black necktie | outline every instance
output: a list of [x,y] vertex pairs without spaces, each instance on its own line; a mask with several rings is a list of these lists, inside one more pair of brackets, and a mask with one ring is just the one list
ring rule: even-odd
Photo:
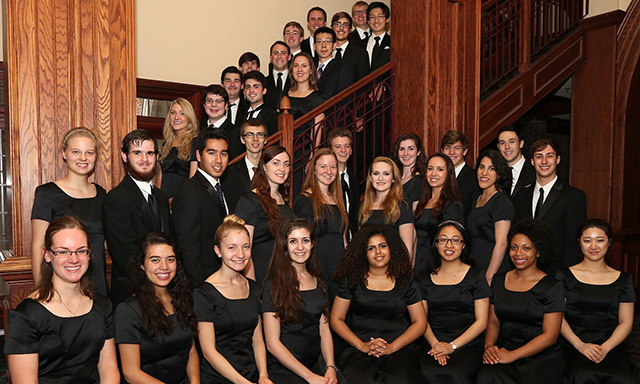
[[342,48],[336,48],[336,53],[335,57],[337,60],[341,60],[342,58],[342,52],[341,54]]
[[229,122],[233,124],[234,122],[232,116],[233,118],[232,110],[232,106],[233,108],[236,104],[237,103],[232,103],[228,105],[227,118],[229,121]]
[[365,37],[364,40],[367,40],[369,36],[369,32],[365,31],[364,34]]
[[541,187],[539,191],[539,198],[537,202],[535,211],[534,216],[535,219],[539,219],[539,215],[544,201],[544,189]]
[[156,228],[160,229],[162,228],[161,223],[161,219],[159,209],[159,207],[155,190],[152,186],[151,191],[151,192],[148,196],[148,203],[150,207],[155,221],[156,227]]
[[342,173],[341,178],[341,184],[345,201],[345,205],[348,206],[349,204],[349,186],[346,180],[346,176],[345,178],[346,173]]
[[217,193],[223,210],[226,216],[227,213],[228,214],[225,203],[224,195],[219,182],[215,185],[214,189],[215,189]]
[[264,104],[259,105],[256,109],[248,111],[247,114],[246,120],[248,120],[252,118],[257,118],[259,112]]
[[379,48],[380,46],[380,38],[379,36],[375,36],[374,38],[375,42],[375,48]]
[[380,38],[379,36],[375,36],[374,38],[375,42],[372,51],[372,57],[378,56],[377,55],[380,48],[379,41],[380,43]]
[[277,75],[277,81],[276,86],[279,94],[283,92],[283,83],[282,76],[283,78],[283,73],[279,72]]

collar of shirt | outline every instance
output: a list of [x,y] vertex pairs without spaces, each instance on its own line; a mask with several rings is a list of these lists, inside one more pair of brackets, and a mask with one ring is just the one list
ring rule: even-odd
[[360,39],[364,39],[366,36],[365,37],[365,32],[367,32],[370,36],[371,34],[370,27],[365,30],[360,28],[361,27],[356,27],[355,29],[359,35],[360,37]]
[[254,112],[254,111],[262,109],[262,105],[263,107],[264,103],[259,104],[261,105],[256,106],[256,108],[255,109],[251,107],[249,107],[248,111],[247,109],[247,113],[248,115]]
[[200,168],[198,168],[198,172],[200,172],[211,185],[215,188],[215,186],[220,182]]
[[464,167],[466,164],[466,163],[464,160],[460,165],[455,168],[455,173],[457,178],[458,177],[461,171]]
[[210,119],[208,122],[209,125],[213,125],[216,128],[220,128],[222,124],[226,121],[226,114],[217,121],[213,123],[211,123]]
[[544,186],[541,186],[536,180],[535,186],[533,192],[533,201],[532,199],[533,204],[536,204],[539,197],[539,189],[542,187],[544,191],[544,197],[543,202],[546,201],[547,197],[548,197],[551,190],[555,184],[558,179],[557,175],[556,174],[555,178]]
[[303,51],[299,48],[299,49],[293,52],[291,52],[291,54],[292,60],[294,56]]
[[288,69],[283,70],[285,71],[280,72],[274,69],[275,70],[272,70],[273,77],[275,82],[277,82],[278,77],[278,73],[282,73],[282,78],[283,84],[286,80],[288,75]]
[[337,46],[336,49],[334,49],[332,53],[332,56],[334,59],[337,51],[337,48],[341,48],[341,53],[343,58],[345,53],[345,52],[349,44],[349,42],[347,39],[341,46]]
[[129,175],[141,191],[143,194],[144,198],[148,201],[148,197],[151,193],[152,189],[152,186],[150,182],[148,182],[137,180],[130,175]]
[[331,57],[330,57],[324,62],[319,62],[318,67],[322,66],[323,70],[326,69],[326,68],[331,61],[333,60],[333,56]]
[[254,175],[253,167],[257,166],[255,165],[249,161],[249,160],[246,155],[244,158],[244,160],[248,171],[249,177],[249,179],[252,180]]

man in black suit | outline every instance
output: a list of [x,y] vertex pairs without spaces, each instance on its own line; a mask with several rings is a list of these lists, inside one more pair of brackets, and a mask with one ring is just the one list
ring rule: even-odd
[[229,155],[231,159],[241,154],[243,148],[239,138],[239,131],[234,124],[231,123],[227,116],[229,100],[228,93],[221,85],[215,84],[211,84],[201,92],[205,113],[208,118],[201,120],[200,131],[208,127],[213,128],[219,128],[226,134],[229,139]]
[[349,240],[358,228],[358,218],[360,203],[359,181],[356,175],[347,169],[347,164],[352,154],[353,137],[350,131],[344,128],[337,128],[330,131],[327,136],[327,144],[337,157],[339,173],[349,219]]
[[279,110],[280,105],[280,101],[283,95],[286,95],[289,90],[291,85],[288,74],[289,74],[288,67],[291,56],[289,46],[282,41],[276,41],[270,48],[270,72],[266,80],[267,93],[264,99],[265,105],[274,110]]
[[512,176],[512,184],[510,194],[512,201],[516,194],[525,186],[535,182],[535,172],[533,166],[525,158],[522,154],[522,149],[524,145],[524,140],[520,139],[517,132],[513,126],[505,126],[499,129],[497,146],[501,154],[511,168]]
[[317,66],[317,85],[318,89],[325,97],[330,98],[334,96],[352,84],[353,84],[353,75],[347,71],[343,71],[341,61],[333,58],[333,54],[336,44],[336,37],[335,33],[331,28],[325,27],[321,27],[316,31],[315,38],[316,57],[318,61]]
[[[267,128],[269,135],[275,134],[278,130],[278,115],[275,110],[265,105],[264,98],[267,93],[267,82],[265,77],[260,71],[250,71],[244,75],[244,98],[248,101],[249,107],[239,118],[237,126],[241,126],[245,121],[252,118],[256,118],[264,122]],[[239,140],[243,141],[241,135]],[[241,134],[241,128],[238,133]]]
[[465,157],[468,151],[469,141],[466,135],[456,130],[449,130],[443,137],[441,143],[441,152],[447,155],[453,162],[455,169],[459,192],[463,206],[465,219],[471,210],[475,205],[477,198],[480,194],[480,189],[478,185],[477,176],[475,170],[467,165],[465,161]]
[[223,188],[226,193],[227,202],[231,207],[235,207],[238,200],[241,196],[251,191],[252,180],[258,165],[264,147],[267,141],[268,135],[267,129],[264,122],[255,118],[250,118],[241,125],[241,138],[246,150],[246,154],[243,159],[229,166],[223,177]]
[[179,188],[174,196],[172,203],[173,221],[176,232],[177,242],[183,256],[183,265],[192,289],[198,286],[210,275],[220,267],[220,260],[214,253],[214,244],[215,232],[227,214],[231,213],[220,182],[220,178],[226,169],[228,162],[228,140],[225,134],[220,129],[208,128],[200,132],[197,140],[196,155],[199,165],[196,174]]
[[301,44],[304,38],[304,30],[298,22],[294,21],[289,21],[283,29],[283,40],[289,48],[291,56],[294,56],[299,53],[302,52],[301,48]]
[[355,26],[354,30],[350,33],[349,37],[349,41],[355,45],[364,49],[366,46],[368,37],[372,34],[368,24],[367,11],[368,7],[368,3],[364,1],[356,1],[352,7],[352,12],[353,22]]
[[314,49],[315,45],[315,41],[314,39],[315,33],[318,28],[326,26],[327,16],[326,11],[322,8],[317,6],[312,8],[308,11],[307,18],[307,28],[310,34],[308,38],[302,41],[300,47],[302,51],[311,54],[314,58],[316,54]]
[[242,72],[236,66],[229,66],[222,71],[221,78],[221,84],[227,92],[228,98],[227,118],[231,123],[235,125],[237,116],[248,108],[246,101],[242,98],[243,82]]
[[367,9],[367,19],[372,33],[367,42],[366,47],[369,57],[370,71],[374,71],[390,61],[390,36],[387,32],[388,25],[390,18],[390,10],[388,6],[381,2],[372,2]]
[[352,20],[350,15],[345,12],[338,12],[332,16],[331,26],[336,35],[336,47],[333,53],[333,57],[340,62],[345,73],[352,77],[352,83],[358,81],[368,74],[369,69],[367,53],[365,49],[349,41],[349,31],[351,30]]
[[515,197],[514,205],[515,211],[514,221],[529,217],[542,221],[551,226],[554,232],[554,254],[549,267],[545,271],[553,274],[558,268],[567,267],[575,264],[579,261],[577,253],[577,230],[581,223],[587,219],[587,207],[586,196],[583,191],[564,182],[557,177],[557,167],[561,159],[560,147],[556,142],[550,139],[540,139],[533,143],[530,149],[530,158],[536,174],[535,182],[524,187]]
[[112,269],[111,292],[110,296],[114,306],[123,301],[131,295],[128,285],[128,263],[130,258],[136,250],[140,242],[149,232],[158,231],[170,233],[171,224],[168,197],[162,190],[153,187],[151,182],[156,173],[158,151],[156,141],[148,131],[138,129],[127,134],[122,141],[121,156],[127,172],[121,183],[112,189],[104,199],[102,217],[104,231],[110,255],[113,261]]

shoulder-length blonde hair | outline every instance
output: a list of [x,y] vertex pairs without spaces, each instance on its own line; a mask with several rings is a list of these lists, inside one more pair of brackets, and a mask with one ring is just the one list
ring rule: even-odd
[[[191,156],[191,142],[198,134],[198,123],[192,104],[187,100],[183,98],[177,98],[171,103],[167,112],[163,129],[163,137],[165,141],[160,154],[160,161],[164,160],[173,147],[178,147],[178,158],[185,161],[189,161]],[[181,107],[188,121],[188,124],[179,142],[177,142],[177,138],[171,123],[171,108],[177,104]]]
[[291,83],[290,90],[294,91],[298,88],[298,83],[295,78],[293,74],[293,65],[295,61],[298,57],[302,57],[306,58],[309,64],[310,71],[310,75],[308,80],[309,88],[312,90],[317,91],[317,69],[313,59],[311,55],[305,52],[302,52],[295,55],[291,61],[289,67],[289,72],[288,76]]
[[381,206],[383,211],[386,224],[392,223],[396,221],[400,218],[400,205],[405,203],[403,195],[403,189],[401,181],[400,172],[393,160],[387,157],[381,156],[374,159],[369,169],[366,182],[366,186],[364,199],[360,209],[359,218],[359,225],[362,226],[370,218],[373,204],[377,191],[372,187],[371,178],[372,168],[375,163],[386,163],[391,167],[393,175],[393,182],[391,187]]

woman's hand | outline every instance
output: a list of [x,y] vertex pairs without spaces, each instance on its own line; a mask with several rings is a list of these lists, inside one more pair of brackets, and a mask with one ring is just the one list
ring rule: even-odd
[[453,353],[454,352],[453,348],[450,343],[444,342],[438,342],[432,346],[431,350],[429,350],[428,354],[435,357],[436,358],[440,356],[447,356]]
[[506,350],[505,348],[501,348],[497,350],[498,358],[498,362],[501,364],[508,364],[513,362],[517,360],[517,359],[513,351]]
[[384,355],[387,350],[388,344],[384,339],[380,338],[374,338],[372,337],[368,343],[368,355],[379,358],[380,356]]
[[260,377],[258,381],[258,384],[275,384],[267,377]]
[[337,372],[334,368],[330,367],[329,366],[326,370],[324,377],[325,381],[326,384],[336,384],[338,383],[337,376]]
[[599,345],[588,343],[583,343],[576,349],[581,353],[590,360],[596,363],[600,363],[605,357],[602,350],[602,347]]
[[501,361],[499,361],[498,352],[499,348],[496,346],[486,346],[483,355],[483,363],[486,364],[497,364]]

